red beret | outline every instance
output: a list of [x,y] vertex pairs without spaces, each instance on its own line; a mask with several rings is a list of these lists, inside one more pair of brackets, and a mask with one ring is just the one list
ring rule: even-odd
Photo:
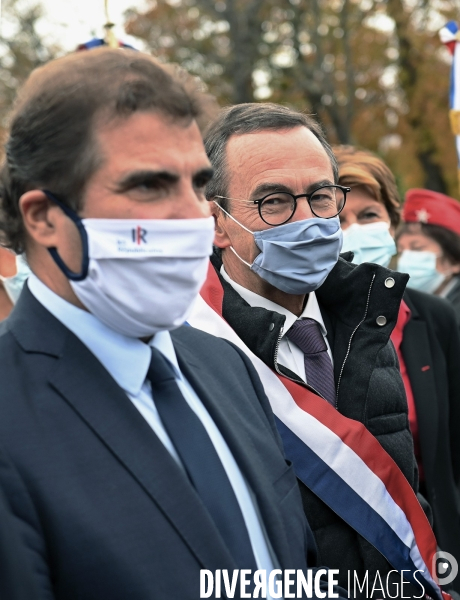
[[412,189],[407,191],[403,208],[403,221],[408,222],[416,222],[441,226],[454,232],[460,235],[460,203],[456,200],[444,194],[425,189]]

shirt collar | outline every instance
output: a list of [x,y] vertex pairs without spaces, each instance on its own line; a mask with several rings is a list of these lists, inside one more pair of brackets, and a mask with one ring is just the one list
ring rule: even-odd
[[315,292],[309,292],[308,299],[303,311],[299,317],[285,308],[245,288],[232,280],[226,272],[222,264],[220,271],[221,275],[248,304],[253,307],[257,307],[276,312],[285,316],[286,318],[283,330],[283,337],[287,332],[297,319],[308,318],[315,320],[320,326],[323,335],[326,337],[327,333],[321,313]]
[[138,395],[145,381],[151,358],[150,346],[157,348],[167,358],[174,368],[177,377],[181,376],[169,331],[158,332],[147,344],[138,339],[129,337],[112,330],[92,314],[79,308],[60,297],[49,288],[35,275],[30,274],[27,284],[31,292],[40,303],[56,318],[73,333],[89,349],[105,368],[121,388],[128,394],[134,396]]

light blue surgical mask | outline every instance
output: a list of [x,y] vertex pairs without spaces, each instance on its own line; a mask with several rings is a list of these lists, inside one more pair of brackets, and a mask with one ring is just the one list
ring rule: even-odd
[[361,225],[355,223],[343,231],[343,241],[342,252],[350,251],[354,253],[353,263],[360,264],[366,262],[371,263],[375,263],[385,267],[389,265],[392,257],[396,252],[396,247],[393,239],[389,231],[389,224],[382,221],[378,222]]
[[2,282],[6,292],[13,304],[17,302],[25,282],[31,273],[30,269],[25,259],[25,256],[21,254],[16,256],[16,263],[17,273],[11,277],[4,277],[0,275],[0,279]]
[[434,293],[445,280],[445,275],[436,270],[436,262],[437,256],[434,252],[426,251],[420,251],[404,250],[401,254],[398,260],[398,271],[410,274],[410,278],[407,285],[407,287],[428,293]]
[[253,232],[240,223],[230,214],[218,205],[220,209],[244,229],[253,235],[256,244],[260,252],[251,264],[242,259],[231,246],[230,248],[240,260],[263,279],[278,289],[290,294],[300,295],[307,294],[318,289],[323,283],[337,262],[342,244],[342,233],[338,217],[329,219],[315,218],[292,222],[265,230]]

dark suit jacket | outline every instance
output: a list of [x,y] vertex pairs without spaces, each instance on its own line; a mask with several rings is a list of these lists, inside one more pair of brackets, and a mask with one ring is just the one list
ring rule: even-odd
[[[26,286],[15,308],[0,330],[0,441],[16,472],[0,481],[22,526],[22,533],[41,584],[42,598],[69,600],[196,600],[199,596],[199,569],[231,569],[235,566],[214,525],[188,480],[130,400],[89,350],[33,297]],[[292,468],[285,462],[267,398],[251,363],[229,343],[186,326],[171,334],[181,368],[221,431],[254,495],[271,543],[282,569],[301,569],[306,566],[305,553],[315,560],[315,546],[303,513],[298,487]]]
[[[20,528],[16,519],[12,513],[8,501],[0,489],[0,600],[33,600],[40,597],[40,589],[38,579],[33,572],[31,560],[26,549],[25,542],[21,539]],[[11,472],[11,467],[2,455],[0,457],[0,469],[6,474]]]
[[446,298],[452,305],[454,309],[456,314],[457,320],[460,325],[460,275],[455,276],[456,283],[447,295]]
[[[404,298],[411,311],[411,318],[404,330],[401,348],[415,400],[425,481],[424,491],[433,510],[434,530],[441,549],[450,552],[460,563],[460,498],[459,494],[460,470],[460,342],[454,311],[446,300],[411,289],[406,289]],[[454,589],[460,591],[460,578],[453,582]]]

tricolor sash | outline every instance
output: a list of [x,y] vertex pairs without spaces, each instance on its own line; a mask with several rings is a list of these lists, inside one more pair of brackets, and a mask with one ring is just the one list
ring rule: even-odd
[[404,578],[416,586],[423,585],[428,596],[442,600],[451,598],[438,586],[435,566],[436,540],[427,518],[410,485],[397,465],[363,424],[342,415],[326,401],[304,387],[270,369],[246,346],[222,316],[223,288],[214,269],[210,264],[207,280],[188,320],[189,325],[234,343],[250,358],[259,375],[271,405],[284,446],[286,457],[292,461],[297,477],[347,523],[378,550],[397,571],[405,571]]

